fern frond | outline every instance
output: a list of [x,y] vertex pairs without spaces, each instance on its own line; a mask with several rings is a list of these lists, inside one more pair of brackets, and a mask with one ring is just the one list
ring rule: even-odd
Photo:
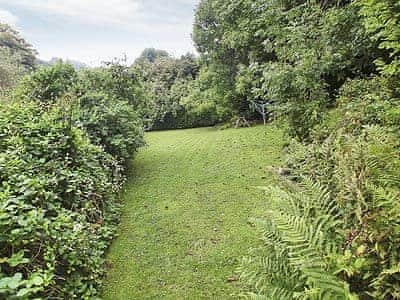
[[243,278],[252,284],[258,293],[252,294],[253,299],[283,299],[350,299],[352,296],[346,283],[337,278],[331,270],[327,258],[338,251],[337,247],[339,238],[335,230],[342,223],[341,216],[341,211],[332,200],[329,191],[322,185],[305,178],[300,189],[295,191],[285,190],[276,186],[272,186],[264,188],[267,195],[268,210],[265,218],[254,220],[255,224],[263,230],[264,250],[257,259],[248,261],[252,267],[252,272],[243,273]]

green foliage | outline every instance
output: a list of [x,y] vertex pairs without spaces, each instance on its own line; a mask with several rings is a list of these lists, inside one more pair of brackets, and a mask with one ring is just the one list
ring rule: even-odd
[[229,84],[229,82],[224,81],[224,74],[227,70],[222,65],[220,68],[214,67],[209,68],[205,67],[202,68],[197,78],[190,87],[190,91],[187,96],[182,99],[182,102],[187,112],[188,116],[192,118],[191,124],[193,127],[200,126],[209,126],[228,119],[232,116],[232,106],[229,102],[230,94],[225,93]]
[[[256,250],[251,258],[244,262],[242,270],[243,278],[252,284],[254,298],[279,299],[301,298],[306,299],[398,299],[400,294],[399,281],[399,220],[400,173],[399,130],[398,39],[399,17],[397,1],[366,1],[349,4],[343,2],[333,5],[326,0],[321,3],[269,1],[266,7],[248,5],[246,11],[257,8],[265,19],[253,25],[262,28],[256,34],[264,39],[266,55],[254,49],[249,64],[242,62],[237,78],[237,92],[258,99],[272,99],[275,103],[275,110],[288,116],[291,134],[308,144],[294,140],[289,146],[287,166],[291,182],[282,188],[268,187],[268,213],[260,222],[264,232],[265,247]],[[309,273],[308,265],[315,261],[320,263]],[[329,204],[329,210],[324,210],[320,201]],[[254,19],[241,24],[250,28]],[[344,289],[333,288],[332,284],[341,284]],[[239,1],[236,5],[255,2]],[[343,294],[329,295],[334,290]],[[318,278],[326,278],[324,282],[318,282]],[[379,70],[374,70],[374,59]]]
[[321,73],[318,69],[320,65],[310,61],[306,66],[302,64],[298,67],[294,67],[288,64],[274,63],[265,66],[263,71],[264,77],[264,81],[262,89],[266,91],[268,98],[273,100],[277,106],[276,110],[282,114],[287,114],[289,121],[289,129],[291,134],[302,139],[308,138],[310,130],[321,121],[323,113],[328,97],[327,92],[324,87],[324,83],[319,80]]
[[118,100],[125,101],[129,103],[135,111],[142,114],[142,113],[146,112],[146,103],[144,103],[144,96],[145,92],[142,85],[141,79],[137,73],[132,69],[126,66],[124,60],[115,60],[117,61],[108,62],[103,66],[99,68],[83,70],[79,73],[79,83],[77,87],[80,95],[89,92],[102,92],[111,97],[115,97]]
[[250,101],[254,100],[263,101],[267,100],[275,102],[277,110],[289,117],[291,135],[304,139],[309,138],[313,127],[320,123],[324,112],[335,103],[335,96],[346,78],[368,75],[374,71],[373,60],[378,57],[379,52],[365,29],[357,6],[338,2],[334,5],[326,1],[319,3],[307,1],[288,2],[284,1],[261,1],[247,0],[231,2],[215,0],[203,0],[197,10],[194,28],[194,39],[199,51],[208,65],[223,65],[229,71],[220,76],[222,81],[231,82],[223,88],[228,101],[238,114],[249,114]]
[[364,0],[359,2],[361,8],[361,12],[364,17],[364,22],[367,29],[375,40],[379,42],[379,48],[389,51],[389,55],[380,58],[376,63],[384,75],[391,77],[395,81],[394,84],[398,84],[400,69],[400,19],[400,2],[393,0]]
[[332,258],[338,251],[338,246],[344,242],[339,230],[342,217],[339,209],[331,199],[328,191],[317,184],[311,184],[309,180],[305,180],[301,188],[294,188],[289,192],[276,186],[266,188],[268,199],[268,211],[264,219],[254,221],[263,229],[264,248],[260,249],[250,258],[244,261],[245,270],[242,274],[243,278],[256,286],[256,295],[265,297],[265,299],[358,299],[350,293],[348,285],[342,281],[336,278]]
[[[394,98],[385,78],[376,77],[371,79],[349,81],[343,87],[338,98],[338,108],[325,115],[323,123],[314,129],[312,136],[313,142],[306,145],[293,141],[290,146],[287,165],[290,169],[290,178],[303,186],[305,177],[310,181],[319,183],[327,191],[328,201],[332,208],[329,212],[310,209],[315,214],[312,219],[301,221],[311,231],[320,227],[312,222],[324,217],[334,218],[339,217],[340,222],[335,223],[335,235],[331,236],[330,231],[324,229],[320,235],[327,242],[332,243],[331,252],[325,254],[324,261],[328,263],[330,273],[348,283],[351,292],[363,299],[397,299],[399,294],[398,264],[400,259],[398,246],[400,237],[399,222],[397,216],[400,212],[400,207],[397,200],[400,194],[400,159],[398,135],[398,100]],[[291,214],[291,208],[288,204],[298,197],[298,184],[292,183],[290,187],[268,197],[275,199],[279,212],[273,206],[268,218],[274,221],[279,213]],[[263,283],[278,271],[257,262],[256,256],[244,267],[243,274],[254,284],[259,280],[261,288],[271,282]],[[266,248],[259,254],[267,257],[269,262],[271,251]],[[264,234],[268,237],[276,231],[270,225]],[[282,284],[292,283],[290,275],[287,279],[281,278]],[[308,283],[303,281],[298,289],[308,289]],[[286,235],[291,232],[289,226],[282,229]],[[307,259],[307,252],[302,252],[302,258]],[[302,220],[308,214],[300,212]],[[316,187],[309,189],[319,192]],[[314,203],[311,198],[306,203]],[[264,293],[259,288],[258,293]]]
[[144,144],[141,118],[133,110],[141,87],[134,77],[119,65],[110,65],[106,68],[77,74],[71,65],[59,63],[53,66],[40,69],[23,79],[16,88],[10,101],[0,104],[0,230],[2,234],[0,241],[0,298],[15,299],[56,299],[92,299],[98,295],[105,272],[104,255],[114,235],[119,216],[118,193],[125,179],[124,169],[138,148]]
[[355,80],[347,82],[342,88],[338,100],[338,111],[342,116],[341,127],[349,130],[358,131],[362,126],[369,125],[378,125],[400,130],[400,116],[399,99],[393,98],[393,92],[387,79],[382,77],[375,77],[367,80]]
[[36,67],[36,52],[32,48],[24,39],[20,37],[19,33],[8,25],[0,23],[0,96],[6,93],[10,88],[14,87],[21,77]]
[[140,73],[145,82],[145,85],[148,91],[147,99],[150,108],[146,117],[148,118],[149,122],[148,127],[156,129],[160,127],[159,123],[163,123],[164,117],[168,114],[176,115],[174,114],[181,109],[179,102],[180,98],[175,99],[170,96],[171,89],[178,77],[178,71],[177,60],[169,56],[161,55],[152,60],[137,60],[132,67]]
[[[291,145],[289,166],[291,167],[291,175],[300,185],[291,183],[283,189],[274,187],[268,188],[268,211],[264,218],[257,222],[263,230],[264,247],[254,250],[253,256],[243,262],[242,278],[254,286],[256,294],[265,295],[267,299],[299,298],[304,299],[335,299],[333,295],[328,296],[324,293],[340,290],[331,285],[343,281],[350,287],[344,290],[351,291],[354,295],[344,293],[337,299],[350,299],[356,295],[363,299],[397,299],[400,291],[398,278],[400,228],[398,218],[400,207],[397,200],[400,195],[400,177],[399,166],[400,158],[398,137],[383,127],[367,126],[356,134],[352,131],[345,133],[344,129],[336,131],[321,143],[317,142],[307,145],[296,143]],[[324,282],[319,282],[317,278],[323,278]],[[320,182],[320,184],[310,184],[310,182]]]
[[0,48],[6,49],[10,51],[12,55],[18,56],[18,63],[25,69],[29,71],[35,69],[36,65],[36,58],[37,52],[33,49],[31,45],[24,40],[20,35],[19,32],[12,28],[8,25],[0,22]]
[[15,98],[19,99],[23,99],[26,101],[37,101],[44,107],[53,104],[61,97],[68,93],[74,85],[77,79],[77,74],[72,65],[66,64],[60,62],[50,67],[42,67],[35,72],[24,78],[14,91]]
[[[316,181],[322,182],[331,192],[331,201],[337,204],[343,212],[341,229],[347,240],[343,247],[346,251],[337,255],[336,260],[339,269],[336,273],[350,283],[351,289],[362,297],[373,296],[380,299],[396,298],[399,292],[398,285],[393,282],[393,277],[388,276],[385,281],[379,278],[398,265],[399,259],[397,245],[400,237],[398,229],[399,224],[396,216],[400,211],[396,198],[400,195],[400,182],[399,163],[400,159],[398,137],[383,127],[373,126],[367,126],[360,130],[345,133],[345,129],[338,130],[321,143],[316,142],[307,146],[298,145],[293,147],[290,163],[293,177],[308,176]],[[348,124],[351,129],[355,124]]]
[[8,90],[13,87],[18,80],[27,72],[20,63],[20,60],[18,56],[12,53],[9,49],[0,47],[0,95],[5,93]]
[[63,109],[56,108],[44,113],[35,104],[22,102],[1,106],[0,127],[0,176],[1,180],[0,193],[0,226],[2,234],[0,241],[0,296],[10,299],[55,298],[60,297],[72,299],[88,299],[97,293],[104,271],[102,258],[113,233],[117,218],[115,195],[122,181],[118,176],[118,166],[112,157],[90,143],[84,132],[70,127],[69,120]]
[[88,93],[79,98],[79,107],[76,120],[87,132],[92,142],[97,145],[102,146],[106,152],[110,154],[125,165],[132,157],[135,150],[144,145],[144,142],[141,122],[136,114],[128,102],[121,101],[102,93]]
[[[196,101],[199,94],[197,89],[199,68],[198,62],[193,55],[187,54],[176,59],[168,55],[165,51],[150,49],[146,49],[142,54],[135,62],[132,67],[133,72],[139,74],[144,81],[144,86],[147,91],[145,97],[147,100],[147,108],[145,117],[147,128],[155,130],[162,129],[185,128],[203,126],[214,125],[219,118],[210,107],[200,109],[195,112],[194,105],[197,109],[197,103],[191,104]],[[203,101],[206,99],[202,98],[198,101]]]
[[142,88],[135,74],[128,68],[118,63],[110,63],[105,67],[92,70],[83,70],[79,75],[71,65],[60,62],[52,66],[41,68],[23,79],[14,91],[14,98],[29,101],[37,101],[43,110],[59,105],[63,106],[67,105],[66,109],[70,111],[70,118],[89,134],[92,143],[103,147],[106,152],[110,154],[121,163],[125,165],[133,155],[135,150],[144,144],[141,117],[145,110],[140,99]]

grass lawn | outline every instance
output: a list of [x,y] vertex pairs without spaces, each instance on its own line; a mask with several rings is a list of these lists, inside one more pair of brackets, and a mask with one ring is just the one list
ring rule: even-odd
[[148,147],[142,149],[134,162],[134,172],[126,187],[124,212],[119,237],[114,241],[109,254],[110,268],[103,296],[107,300],[149,299],[232,299],[240,293],[240,281],[236,280],[236,270],[242,258],[258,239],[259,235],[247,222],[250,217],[263,215],[265,207],[265,199],[262,192],[252,187],[266,184],[272,180],[267,173],[267,167],[279,164],[280,152],[283,142],[282,130],[275,126],[259,126],[252,128],[218,130],[211,128],[157,132],[147,134]]

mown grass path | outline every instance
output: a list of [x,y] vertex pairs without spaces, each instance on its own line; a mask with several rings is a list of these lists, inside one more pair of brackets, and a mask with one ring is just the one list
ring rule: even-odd
[[240,282],[235,280],[235,272],[241,260],[258,238],[258,233],[247,223],[250,217],[262,215],[265,210],[265,200],[262,192],[252,187],[266,184],[271,180],[267,174],[267,166],[279,164],[280,150],[283,142],[282,133],[276,126],[266,127],[259,126],[249,129],[232,129],[222,131],[210,128],[147,133],[148,147],[141,150],[134,163],[134,173],[127,185],[124,211],[119,236],[112,245],[109,255],[110,268],[103,296],[108,300],[149,299],[232,299],[240,293]]

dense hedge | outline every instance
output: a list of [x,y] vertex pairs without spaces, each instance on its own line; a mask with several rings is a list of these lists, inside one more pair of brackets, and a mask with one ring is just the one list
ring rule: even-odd
[[[378,79],[351,81],[343,87],[339,98],[340,106],[324,117],[324,123],[312,133],[312,143],[304,144],[293,141],[288,149],[287,168],[291,169],[289,179],[297,183],[286,182],[281,189],[268,189],[269,220],[259,222],[265,233],[263,237],[268,245],[276,245],[273,251],[268,246],[246,263],[244,277],[253,282],[261,279],[259,275],[251,276],[260,272],[273,273],[285,264],[286,276],[274,281],[267,275],[262,289],[257,292],[263,294],[284,292],[289,299],[296,293],[304,298],[312,291],[317,299],[359,299],[396,299],[400,291],[399,287],[400,273],[398,268],[400,261],[399,207],[398,199],[400,195],[400,157],[398,100],[390,98],[385,83]],[[290,258],[284,262],[282,257],[275,257],[279,251]],[[257,265],[260,258],[270,263],[263,265]]]
[[104,273],[104,254],[114,234],[119,215],[118,192],[124,182],[124,168],[137,149],[144,143],[141,122],[127,102],[101,93],[87,93],[82,96],[74,92],[77,75],[70,66],[60,64],[53,67],[39,70],[23,80],[11,99],[1,102],[0,113],[0,298],[13,299],[87,299],[95,297],[99,291]]
[[128,102],[119,100],[111,97],[103,93],[95,93],[91,92],[86,94],[79,98],[79,108],[75,117],[81,127],[86,130],[92,142],[97,145],[103,146],[105,151],[121,162],[128,162],[132,155],[133,151],[143,145],[142,125],[137,113],[133,111],[132,107]]
[[[231,4],[221,1],[220,5],[237,13],[233,18],[243,22],[238,24],[258,30],[255,36],[265,38],[266,51],[271,51],[266,62],[259,58],[239,74],[243,90],[262,97],[276,100],[277,110],[287,117],[292,140],[286,149],[287,161],[283,172],[278,172],[280,185],[265,187],[267,208],[264,217],[253,220],[262,231],[263,246],[255,249],[243,263],[241,273],[243,279],[250,284],[248,294],[256,299],[400,299],[400,289],[400,204],[400,87],[399,83],[400,5],[398,1],[385,0],[337,1],[264,1],[250,0]],[[254,13],[255,7],[260,12],[250,19],[246,13]],[[238,6],[244,6],[245,14],[237,11]],[[270,15],[262,21],[257,15]],[[204,1],[204,5],[220,1]]]

